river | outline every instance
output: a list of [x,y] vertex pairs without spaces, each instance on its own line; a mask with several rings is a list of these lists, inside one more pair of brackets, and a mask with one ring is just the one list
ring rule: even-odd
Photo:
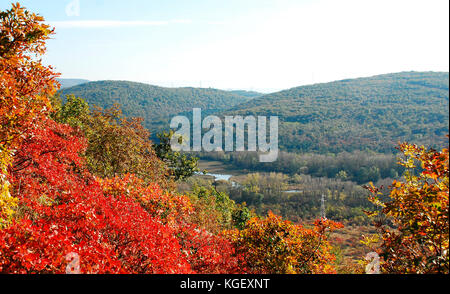
[[[233,175],[225,174],[207,173],[206,174],[200,173],[196,173],[199,175],[204,175],[214,177],[214,180],[217,181],[230,181],[231,177],[233,177]],[[282,191],[285,193],[290,193],[288,194],[295,193],[301,193],[304,191],[298,190],[288,190],[286,191]],[[236,182],[232,181],[231,182],[234,188],[235,187],[240,185],[240,184]]]

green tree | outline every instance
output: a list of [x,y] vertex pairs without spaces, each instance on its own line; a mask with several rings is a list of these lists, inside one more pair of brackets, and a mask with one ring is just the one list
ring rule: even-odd
[[69,94],[64,105],[59,97],[54,97],[52,101],[56,112],[52,114],[55,120],[69,125],[81,132],[88,142],[88,147],[83,155],[86,160],[87,166],[90,172],[102,178],[108,178],[130,174],[134,174],[147,182],[155,182],[166,188],[172,188],[172,184],[168,177],[168,170],[164,163],[157,157],[150,139],[150,134],[142,125],[142,118],[127,118],[123,116],[120,106],[116,104],[107,110],[95,106],[91,109],[84,99]]
[[[163,132],[157,135],[160,141],[159,144],[154,145],[154,147],[156,154],[161,160],[167,164],[170,170],[170,174],[174,179],[176,181],[184,180],[190,177],[196,173],[200,171],[198,167],[198,158],[184,154],[180,152],[172,150],[171,145],[171,141],[175,132],[172,131],[168,132]],[[183,139],[179,137],[179,139],[181,144]]]

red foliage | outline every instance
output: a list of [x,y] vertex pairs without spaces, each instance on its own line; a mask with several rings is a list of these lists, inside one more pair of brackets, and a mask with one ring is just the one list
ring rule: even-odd
[[[188,197],[174,194],[164,191],[157,185],[153,183],[147,184],[142,180],[133,175],[127,175],[122,178],[118,177],[101,180],[104,193],[112,197],[120,197],[136,200],[151,216],[161,220],[165,224],[169,226],[177,237],[184,258],[190,265],[193,271],[197,273],[217,274],[224,273],[238,273],[242,271],[238,259],[230,242],[223,237],[214,235],[205,230],[200,228],[195,224],[189,222],[189,215],[193,212],[193,208]],[[130,220],[132,225],[134,220]]]
[[[254,225],[234,240],[227,239],[226,235],[214,235],[192,223],[189,216],[194,208],[187,197],[172,194],[133,175],[99,180],[89,173],[80,154],[87,150],[86,140],[77,136],[71,127],[56,122],[48,118],[51,107],[49,97],[54,94],[58,85],[52,68],[43,66],[36,58],[45,53],[45,42],[54,31],[43,23],[44,19],[15,4],[11,10],[0,13],[0,225],[0,273],[61,273],[78,271],[78,264],[72,264],[79,260],[79,273],[243,273],[248,269],[242,254],[235,251],[234,244],[242,239],[245,245],[260,246],[262,241],[273,239],[272,227],[286,227],[293,232],[281,244],[287,253],[279,259],[278,244],[272,247],[276,261],[290,270],[297,256],[304,257],[302,245],[317,246],[316,252],[306,252],[321,264],[308,266],[310,272],[330,272],[325,261],[331,260],[328,245],[320,238],[329,224],[319,224],[319,232],[305,232],[274,217],[267,222],[254,221]],[[165,169],[154,154],[147,140],[148,134],[137,121],[124,120],[121,127],[97,133],[109,135],[119,130],[121,136],[114,136],[114,154],[103,152],[106,145],[102,141],[91,149],[91,158],[97,158],[91,168],[104,178],[131,171],[150,181],[163,177]],[[138,145],[142,156],[132,157],[127,148]],[[93,126],[104,131],[102,120],[108,116],[99,116]],[[295,252],[288,248],[292,244],[297,246]],[[268,246],[259,251],[267,252]]]
[[215,236],[185,221],[192,209],[188,198],[167,193],[154,184],[146,184],[131,174],[122,178],[98,180],[91,176],[83,167],[83,161],[78,154],[85,146],[84,140],[76,137],[70,127],[47,120],[39,130],[34,131],[25,138],[21,149],[17,152],[14,165],[10,173],[15,193],[20,200],[19,211],[21,218],[6,229],[0,231],[0,273],[64,273],[67,265],[66,254],[73,252],[80,256],[82,273],[223,273],[238,272],[239,264],[230,243],[222,237]]
[[72,135],[70,127],[47,120],[44,126],[28,136],[16,156],[11,175],[11,181],[14,185],[14,192],[20,200],[20,209],[21,219],[13,223],[9,228],[0,231],[0,271],[6,273],[34,272],[39,273],[63,273],[67,263],[64,257],[69,252],[79,253],[81,260],[81,271],[85,273],[180,273],[191,272],[190,267],[184,258],[173,229],[163,224],[160,219],[153,217],[138,203],[134,199],[120,195],[105,195],[97,181],[84,171],[78,153],[84,146],[83,142]]

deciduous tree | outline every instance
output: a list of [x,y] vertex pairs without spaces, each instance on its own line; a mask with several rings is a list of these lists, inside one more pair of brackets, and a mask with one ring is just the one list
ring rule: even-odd
[[237,252],[241,254],[246,262],[246,272],[256,274],[302,274],[335,273],[335,270],[333,266],[334,256],[331,252],[331,247],[327,240],[326,231],[341,228],[341,224],[324,219],[316,221],[314,229],[308,229],[285,220],[269,211],[268,217],[262,218],[256,217],[251,219],[243,230],[237,232],[237,230],[226,232],[235,245]]
[[45,117],[50,107],[48,97],[56,92],[57,84],[55,80],[57,75],[50,66],[44,66],[39,58],[46,52],[45,42],[54,31],[49,26],[43,23],[44,19],[40,16],[26,10],[17,3],[9,10],[0,12],[0,229],[12,220],[13,209],[17,203],[16,199],[12,198],[9,189],[10,184],[7,179],[7,169],[12,161],[12,157],[19,146],[25,132],[29,130],[38,128],[40,120]]
[[408,170],[404,176],[404,180],[394,181],[392,185],[389,200],[382,200],[379,196],[381,191],[373,186],[368,187],[372,193],[371,201],[382,209],[378,212],[372,212],[371,214],[380,214],[390,222],[377,222],[382,238],[382,243],[379,249],[380,255],[383,259],[382,268],[384,272],[391,273],[449,273],[449,158],[448,147],[438,151],[404,143],[399,148],[405,156],[398,162]]

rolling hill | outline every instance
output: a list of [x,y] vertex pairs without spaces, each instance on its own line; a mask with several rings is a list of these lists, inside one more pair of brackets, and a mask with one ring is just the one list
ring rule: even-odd
[[449,72],[402,72],[371,77],[346,80],[300,87],[266,95],[236,106],[223,114],[280,116],[280,146],[282,150],[301,152],[335,153],[343,151],[368,150],[383,152],[393,152],[398,141],[405,141],[432,146],[440,146],[449,140],[445,136],[449,131]]
[[444,136],[449,133],[449,73],[439,72],[402,72],[298,87],[266,95],[244,91],[224,91],[215,89],[191,88],[167,88],[125,81],[102,81],[80,84],[60,91],[61,97],[70,94],[84,98],[90,104],[108,108],[115,103],[121,104],[125,116],[144,117],[146,126],[153,134],[169,127],[169,122],[172,117],[179,114],[190,115],[194,107],[202,108],[203,114],[230,115],[255,115],[276,116],[280,117],[280,149],[291,152],[336,153],[345,151],[368,150],[386,153],[394,152],[398,142],[402,141],[439,147],[449,140]]
[[167,88],[132,82],[124,81],[100,81],[82,84],[59,91],[59,93],[63,98],[67,95],[73,95],[84,98],[91,105],[97,105],[104,108],[111,107],[115,102],[121,105],[124,115],[132,117],[141,117],[145,119],[145,126],[150,129],[153,133],[162,129],[168,129],[170,120],[174,115],[192,113],[192,108],[201,108],[204,114],[220,112],[230,108],[235,105],[249,101],[252,97],[239,95],[231,92],[208,88]]
[[242,96],[250,98],[255,98],[263,96],[264,94],[257,92],[253,91],[239,90],[232,90],[231,93]]

